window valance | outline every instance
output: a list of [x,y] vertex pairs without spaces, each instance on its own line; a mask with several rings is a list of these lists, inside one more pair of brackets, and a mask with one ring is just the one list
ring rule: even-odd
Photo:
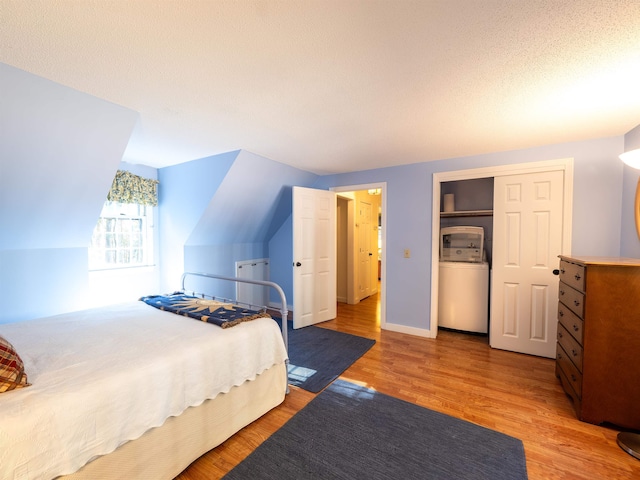
[[115,177],[111,188],[107,197],[108,201],[123,203],[132,203],[146,205],[157,206],[157,186],[159,183],[157,180],[147,179],[123,170],[118,170]]

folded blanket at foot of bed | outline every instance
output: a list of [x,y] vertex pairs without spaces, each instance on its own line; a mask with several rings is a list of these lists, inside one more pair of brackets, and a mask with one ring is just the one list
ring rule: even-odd
[[168,295],[153,295],[140,298],[140,300],[158,309],[189,317],[209,323],[215,324],[223,328],[227,328],[238,324],[238,323],[264,317],[270,318],[270,314],[247,309],[230,303],[226,303],[215,300],[186,295],[182,293],[175,293]]

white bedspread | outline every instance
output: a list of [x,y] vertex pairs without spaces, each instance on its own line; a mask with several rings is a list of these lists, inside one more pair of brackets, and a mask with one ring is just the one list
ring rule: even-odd
[[141,302],[67,314],[31,321],[0,325],[0,333],[12,343],[24,361],[30,387],[0,394],[0,479],[47,479],[74,472],[94,457],[112,452],[122,443],[139,437],[149,428],[162,425],[166,419],[255,377],[270,367],[285,361],[286,353],[278,325],[272,319],[257,319],[227,329],[155,309]]

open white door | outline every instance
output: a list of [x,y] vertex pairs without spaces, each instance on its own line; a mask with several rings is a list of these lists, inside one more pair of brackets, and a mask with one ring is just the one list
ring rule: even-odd
[[558,264],[558,255],[562,253],[564,171],[551,171],[547,172],[495,177],[494,190],[494,218],[493,273],[491,293],[491,311],[490,344],[495,348],[553,358],[556,350],[558,283],[558,277],[552,273]]
[[319,190],[293,186],[293,325],[295,329],[335,318],[337,313],[336,282],[336,194],[331,191]]
[[372,233],[371,228],[372,207],[371,203],[360,201],[359,203],[360,215],[359,213],[360,224],[356,225],[358,233],[358,278],[358,299],[362,300],[370,296],[373,290],[373,285],[371,284],[372,276],[372,268],[373,256],[371,240]]

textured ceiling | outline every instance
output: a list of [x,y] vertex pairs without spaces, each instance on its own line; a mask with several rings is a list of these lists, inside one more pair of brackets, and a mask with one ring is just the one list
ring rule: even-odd
[[640,1],[636,0],[288,0],[278,1],[208,0],[0,0],[0,61],[139,112],[140,121],[125,155],[125,160],[160,167],[241,148],[298,168],[322,174],[353,171],[588,139],[622,135],[640,123]]

